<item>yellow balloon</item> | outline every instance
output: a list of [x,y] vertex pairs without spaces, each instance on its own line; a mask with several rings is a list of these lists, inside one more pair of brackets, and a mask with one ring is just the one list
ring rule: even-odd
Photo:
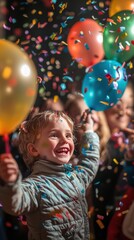
[[125,10],[134,10],[134,0],[124,0],[118,1],[120,0],[116,1],[118,0],[112,0],[110,4],[109,11],[109,15],[110,17],[114,15],[115,13]]
[[29,112],[35,101],[37,94],[37,72],[35,66],[33,62],[25,52],[15,44],[7,40],[0,39],[0,135],[8,134],[15,130],[18,126],[27,116]]

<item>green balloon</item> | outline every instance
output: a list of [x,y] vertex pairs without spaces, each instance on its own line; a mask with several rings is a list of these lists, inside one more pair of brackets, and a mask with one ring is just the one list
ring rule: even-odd
[[106,58],[113,60],[115,60],[121,63],[125,62],[131,59],[134,55],[134,15],[132,11],[125,10],[127,11],[122,11],[118,12],[110,18],[109,17],[108,22],[104,30],[103,37],[103,44]]

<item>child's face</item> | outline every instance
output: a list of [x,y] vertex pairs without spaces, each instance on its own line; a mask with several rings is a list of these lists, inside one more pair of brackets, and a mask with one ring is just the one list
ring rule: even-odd
[[70,127],[67,122],[64,118],[60,117],[61,118],[57,118],[48,123],[45,127],[43,131],[41,131],[40,135],[37,140],[35,144],[35,147],[38,152],[38,156],[39,155],[41,159],[44,159],[60,164],[68,163],[74,151],[74,146],[73,135],[71,130]]

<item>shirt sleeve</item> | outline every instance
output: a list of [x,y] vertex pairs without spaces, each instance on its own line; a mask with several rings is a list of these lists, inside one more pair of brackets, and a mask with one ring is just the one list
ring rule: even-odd
[[8,214],[19,216],[17,215],[23,214],[26,212],[30,212],[36,210],[34,209],[38,208],[38,190],[34,184],[34,182],[30,178],[26,180],[22,181],[22,179],[21,174],[20,174],[16,182],[11,184],[0,184],[0,202],[5,212],[10,213]]
[[99,139],[98,135],[94,132],[87,132],[83,135],[81,147],[81,152],[79,158],[79,165],[75,167],[76,172],[77,176],[81,178],[84,182],[86,189],[93,180],[96,175],[98,169],[100,157],[100,148]]

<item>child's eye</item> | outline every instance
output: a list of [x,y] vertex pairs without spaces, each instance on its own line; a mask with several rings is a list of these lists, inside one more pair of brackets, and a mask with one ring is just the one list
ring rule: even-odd
[[57,134],[55,133],[51,133],[49,136],[49,137],[56,138],[57,136]]
[[133,106],[128,105],[127,108],[128,109],[133,110]]
[[66,136],[69,140],[71,138],[72,140],[73,138],[72,134],[67,134]]

